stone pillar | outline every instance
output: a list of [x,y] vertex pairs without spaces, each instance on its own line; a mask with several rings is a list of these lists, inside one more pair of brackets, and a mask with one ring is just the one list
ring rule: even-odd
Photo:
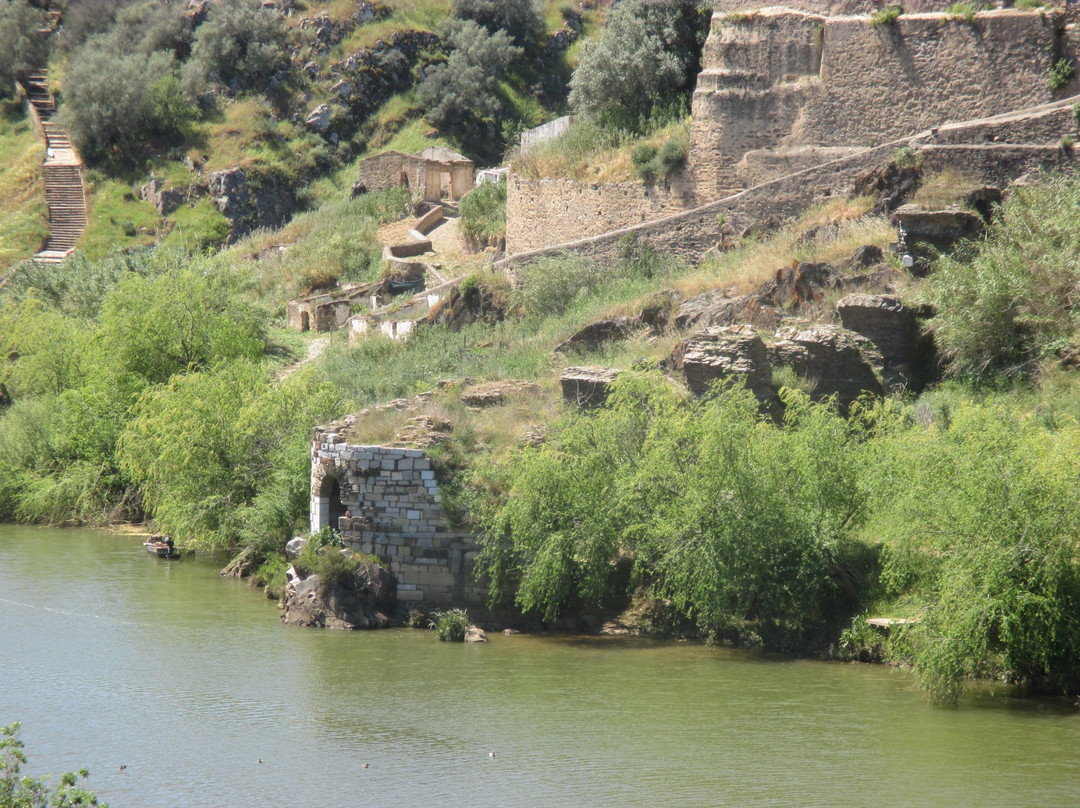
[[461,165],[454,165],[451,174],[451,198],[457,201],[472,189],[474,180],[474,171],[472,165],[466,164]]
[[426,171],[425,193],[424,197],[426,201],[438,202],[441,198],[441,180],[442,172],[439,166],[429,164]]
[[310,516],[310,529],[312,533],[316,532],[323,526],[327,525],[329,521],[330,502],[329,497],[319,497],[313,496],[311,500],[312,504]]

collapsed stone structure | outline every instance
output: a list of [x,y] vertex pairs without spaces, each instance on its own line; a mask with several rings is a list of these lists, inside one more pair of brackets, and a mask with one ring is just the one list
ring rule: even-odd
[[475,168],[472,161],[460,154],[441,147],[430,147],[413,156],[397,151],[388,151],[365,159],[358,165],[358,180],[353,187],[354,194],[379,191],[398,186],[405,186],[428,201],[437,202],[445,195],[454,200],[458,200],[473,188],[475,177]]
[[414,607],[426,610],[451,606],[481,606],[485,592],[476,582],[472,571],[477,549],[476,538],[470,533],[452,528],[442,504],[433,464],[420,449],[351,444],[346,434],[352,423],[348,419],[315,428],[312,445],[310,528],[314,532],[327,524],[339,531],[346,546],[355,551],[380,556],[396,579],[397,602],[404,608]]

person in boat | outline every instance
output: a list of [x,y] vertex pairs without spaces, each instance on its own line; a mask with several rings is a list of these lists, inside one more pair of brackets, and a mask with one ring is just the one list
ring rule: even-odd
[[168,548],[170,555],[174,550],[174,543],[170,536],[165,536],[164,543]]

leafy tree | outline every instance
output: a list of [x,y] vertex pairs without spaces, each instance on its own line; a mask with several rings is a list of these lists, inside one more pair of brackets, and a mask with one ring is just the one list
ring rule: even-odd
[[44,67],[48,54],[48,35],[40,31],[48,26],[48,17],[44,10],[24,0],[3,0],[0,4],[0,99],[14,94],[14,81],[25,81],[29,74]]
[[502,31],[506,32],[516,44],[528,50],[534,50],[544,34],[545,29],[543,5],[541,0],[452,0],[451,15],[459,19],[474,21],[488,30],[492,34]]
[[656,109],[670,108],[673,102],[681,104],[686,93],[692,89],[700,64],[700,56],[706,33],[708,16],[696,0],[624,0],[613,7],[600,39],[586,42],[583,46],[580,63],[571,80],[570,104],[580,114],[599,116],[619,126],[639,131]]
[[708,634],[778,644],[807,630],[844,604],[832,578],[838,565],[849,554],[851,530],[862,516],[866,496],[858,481],[857,432],[833,410],[792,393],[788,399],[788,417],[783,429],[761,420],[755,398],[745,389],[728,388],[697,404],[682,400],[658,376],[625,374],[615,383],[608,406],[593,414],[567,416],[544,446],[524,450],[508,467],[505,500],[481,513],[484,535],[480,565],[491,581],[494,599],[512,595],[520,606],[551,618],[577,599],[600,604],[620,590],[619,559],[633,563],[632,582],[648,585],[657,596],[670,598]]
[[177,67],[173,55],[162,50],[147,55],[140,52],[125,53],[114,48],[112,37],[100,36],[91,39],[73,58],[65,74],[65,103],[60,113],[78,150],[88,160],[112,161],[132,158],[131,151],[157,139],[181,139],[187,135],[197,110],[181,96],[176,75]]
[[128,277],[120,281],[105,302],[102,318],[101,339],[116,366],[141,376],[152,383],[166,382],[173,374],[211,366],[218,361],[238,358],[259,359],[264,349],[264,314],[239,298],[238,279],[232,272],[210,270],[203,274],[186,268],[174,270],[155,278]]
[[223,85],[235,91],[246,89],[261,89],[266,87],[275,72],[287,66],[286,35],[280,15],[274,8],[266,7],[258,0],[225,0],[212,5],[207,20],[196,29],[190,59],[184,70],[184,85],[191,94],[213,85]]
[[1080,692],[1080,557],[1075,540],[1080,531],[1080,432],[1074,420],[1050,428],[1020,412],[1012,403],[992,399],[984,404],[959,401],[926,426],[899,419],[888,425],[869,447],[873,458],[867,467],[887,471],[875,485],[874,518],[868,529],[886,541],[884,577],[896,594],[912,593],[916,602],[926,603],[922,623],[908,629],[897,653],[911,658],[931,699],[955,703],[967,677],[983,676],[1037,684],[1068,693]]
[[427,118],[435,125],[475,133],[486,125],[492,125],[503,104],[496,91],[501,72],[514,60],[522,56],[523,48],[513,45],[511,37],[503,30],[492,34],[471,19],[453,26],[448,37],[451,50],[446,62],[432,67],[418,89],[419,101],[426,111]]
[[58,395],[70,387],[80,385],[84,375],[89,331],[56,310],[45,306],[36,296],[29,296],[21,304],[4,306],[0,323],[0,381],[14,399],[45,394]]
[[0,808],[71,808],[75,806],[99,806],[107,808],[103,803],[99,803],[95,794],[79,785],[88,777],[88,770],[84,768],[76,772],[69,772],[61,775],[59,787],[53,788],[44,780],[27,776],[20,776],[22,767],[27,761],[23,743],[19,738],[20,724],[14,724],[0,728]]

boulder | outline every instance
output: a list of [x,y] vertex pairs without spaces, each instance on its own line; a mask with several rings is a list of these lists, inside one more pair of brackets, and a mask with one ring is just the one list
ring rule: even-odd
[[435,306],[418,323],[443,325],[448,331],[456,332],[465,326],[477,322],[495,323],[503,320],[506,313],[506,296],[482,283],[462,292],[459,284],[451,288],[446,299]]
[[708,328],[696,334],[687,341],[681,357],[681,364],[689,388],[696,395],[702,395],[708,392],[713,383],[718,380],[741,379],[760,401],[767,402],[773,400],[772,371],[764,341],[752,327],[743,325]]
[[281,603],[281,622],[290,625],[350,629],[364,629],[385,627],[391,623],[390,617],[396,608],[396,580],[386,568],[374,563],[363,563],[342,580],[333,582],[329,586],[321,585],[318,574],[298,575],[294,569],[289,577],[284,598]]
[[950,245],[960,239],[976,237],[983,231],[985,223],[981,216],[958,206],[951,206],[938,210],[929,210],[915,204],[906,204],[896,209],[891,218],[894,223],[903,228],[909,238],[926,240],[936,244]]
[[639,316],[639,321],[657,335],[662,334],[667,328],[682,297],[679,291],[672,289],[665,289],[651,295],[643,304]]
[[867,268],[875,265],[883,261],[883,253],[880,247],[873,245],[865,245],[856,249],[852,255],[847,261],[848,266],[855,268]]
[[305,120],[305,125],[309,128],[320,133],[324,133],[329,129],[331,121],[330,107],[326,104],[321,104],[309,113]]
[[792,266],[778,269],[773,278],[765,282],[758,291],[758,296],[774,307],[795,311],[805,304],[820,302],[824,297],[825,290],[840,288],[844,282],[842,274],[826,263],[802,263],[795,261]]
[[207,188],[217,207],[229,221],[232,231],[230,242],[243,236],[257,228],[272,229],[280,226],[292,215],[296,208],[295,193],[282,177],[274,173],[266,173],[250,179],[242,167],[235,167],[210,173]]
[[846,409],[859,396],[867,392],[880,396],[885,392],[876,371],[882,364],[881,356],[868,339],[839,327],[828,325],[815,325],[805,329],[783,328],[777,334],[777,341],[767,348],[769,362],[775,367],[790,366],[801,377],[808,380],[812,386],[811,395],[815,400],[822,400],[832,395],[836,396],[842,409]]
[[469,626],[466,632],[464,639],[464,643],[482,643],[488,641],[484,630],[476,626]]
[[460,394],[460,401],[467,406],[477,408],[486,408],[505,405],[509,397],[516,394],[540,395],[543,391],[536,383],[524,381],[505,381],[503,382],[486,382],[469,387]]
[[453,424],[449,421],[434,415],[422,415],[408,420],[397,433],[394,440],[394,445],[418,448],[427,448],[445,442],[453,430]]
[[560,379],[564,400],[571,404],[584,408],[599,406],[606,402],[610,385],[617,377],[619,372],[615,369],[603,367],[568,367],[562,373]]
[[166,216],[180,207],[186,200],[187,194],[182,189],[165,189],[161,180],[153,179],[140,188],[140,199],[153,205],[161,216]]
[[285,555],[287,559],[293,559],[299,556],[307,542],[307,540],[300,536],[295,536],[286,544],[285,551]]
[[920,339],[914,311],[904,305],[897,295],[878,295],[852,294],[841,299],[837,304],[837,311],[845,328],[870,340],[881,354],[883,362],[883,374],[886,386],[893,389],[910,387],[912,377],[912,365],[916,358]]
[[638,326],[637,322],[626,317],[619,316],[593,322],[585,326],[562,343],[555,347],[554,352],[559,353],[596,351],[609,343],[625,340],[631,336]]
[[855,182],[854,190],[855,196],[874,196],[877,200],[874,213],[887,213],[894,210],[907,198],[917,190],[921,182],[920,170],[913,165],[901,166],[895,162],[891,162],[883,169],[867,172],[858,176]]
[[332,92],[339,97],[346,100],[350,98],[354,90],[354,86],[348,81],[343,79],[335,83],[331,89]]
[[712,290],[687,299],[680,304],[676,312],[674,320],[675,326],[680,329],[722,327],[743,323],[767,330],[772,330],[778,327],[784,316],[783,312],[772,307],[769,299],[754,295],[730,297],[727,290]]

